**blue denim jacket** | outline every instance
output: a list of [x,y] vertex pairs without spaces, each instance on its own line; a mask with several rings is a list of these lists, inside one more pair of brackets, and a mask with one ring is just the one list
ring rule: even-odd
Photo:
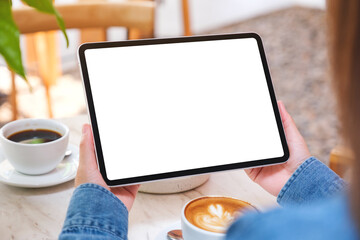
[[[357,239],[358,235],[350,215],[349,205],[344,194],[345,182],[326,166],[312,156],[304,162],[294,173],[279,193],[277,200],[283,207],[261,214],[249,213],[238,220],[229,228],[226,240],[245,239],[345,239]],[[67,213],[64,225],[59,239],[118,239],[127,240],[128,214],[126,207],[109,191],[95,184],[83,184],[74,191]]]

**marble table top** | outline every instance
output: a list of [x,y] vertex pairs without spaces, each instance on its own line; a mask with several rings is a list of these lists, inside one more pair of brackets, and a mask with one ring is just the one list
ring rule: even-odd
[[[129,240],[145,239],[156,240],[156,236],[164,229],[180,220],[180,213],[184,204],[190,200],[197,197],[207,195],[217,195],[232,196],[251,203],[260,210],[275,207],[277,206],[276,199],[250,180],[243,170],[230,171],[211,174],[210,179],[203,185],[193,190],[181,193],[161,195],[157,194],[139,193],[129,216]],[[14,187],[0,183],[0,231],[1,239],[56,239],[61,230],[65,218],[66,212],[74,187],[74,182],[70,181],[59,185],[45,188],[33,189]],[[71,131],[70,138],[70,142],[76,145],[79,145],[82,124],[88,121],[86,116],[79,116],[74,118],[62,119],[60,120],[69,126]]]

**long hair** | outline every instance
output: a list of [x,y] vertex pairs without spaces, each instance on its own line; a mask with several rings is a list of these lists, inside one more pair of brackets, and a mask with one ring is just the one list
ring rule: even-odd
[[354,160],[352,164],[352,177],[350,193],[351,197],[352,213],[355,220],[357,228],[360,229],[360,0],[327,0],[328,19],[330,63],[331,65],[334,89],[337,96],[338,108],[338,114],[340,122],[340,132],[345,142],[351,149],[354,154]]

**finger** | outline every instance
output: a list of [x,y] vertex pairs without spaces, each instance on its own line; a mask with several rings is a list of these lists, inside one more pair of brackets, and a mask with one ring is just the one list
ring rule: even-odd
[[255,167],[257,168],[245,169],[245,172],[252,181],[256,182],[257,178],[258,177],[260,173],[263,168],[264,167]]
[[253,169],[244,169],[245,172],[251,180],[252,178],[253,180],[252,175],[253,177],[252,171],[253,173]]
[[137,193],[139,188],[141,185],[139,184],[135,184],[137,185],[132,185],[130,189],[130,191],[134,196],[135,197]]

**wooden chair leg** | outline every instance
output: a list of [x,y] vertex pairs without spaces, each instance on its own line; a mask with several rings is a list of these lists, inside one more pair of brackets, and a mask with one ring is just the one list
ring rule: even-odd
[[134,28],[129,28],[131,29],[126,29],[128,30],[127,37],[128,40],[134,40],[138,39],[153,38],[154,36],[154,32],[148,32],[146,33]]
[[37,66],[37,60],[35,48],[35,41],[36,43],[35,35],[33,34],[26,34],[25,37],[26,55],[26,59],[27,73],[30,74],[39,75],[39,72]]
[[53,114],[52,103],[50,91],[50,86],[46,84],[44,84],[46,97],[47,101],[47,107],[49,118],[53,118],[54,117]]
[[45,88],[45,92],[47,103],[48,116],[53,119],[53,113],[51,97],[50,91],[50,87],[55,84],[56,84],[56,80],[59,75],[61,75],[59,54],[58,54],[57,34],[55,30],[50,32],[43,32],[35,34],[35,47],[36,57],[38,61],[39,74]]
[[15,79],[15,73],[13,71],[9,71],[11,72],[11,92],[10,101],[12,108],[12,120],[16,120],[18,118],[18,114],[17,97],[17,93]]
[[92,29],[82,29],[80,32],[80,44],[87,42],[94,42],[105,41],[107,40],[107,36],[106,29],[104,29],[98,28],[100,29],[94,28],[90,28]]
[[192,35],[190,23],[190,18],[189,7],[188,0],[182,0],[182,5],[183,17],[184,35],[186,36],[190,36]]
[[139,30],[134,28],[130,28],[129,30],[128,28],[127,39],[132,40],[141,39],[141,34]]
[[57,81],[57,78],[62,75],[61,67],[61,63],[59,49],[58,38],[59,34],[55,31],[50,31],[52,32],[47,32],[45,35],[46,39],[47,53],[48,53],[46,56],[48,64],[47,68],[48,72],[47,75],[49,76],[48,80],[49,86],[55,85]]

